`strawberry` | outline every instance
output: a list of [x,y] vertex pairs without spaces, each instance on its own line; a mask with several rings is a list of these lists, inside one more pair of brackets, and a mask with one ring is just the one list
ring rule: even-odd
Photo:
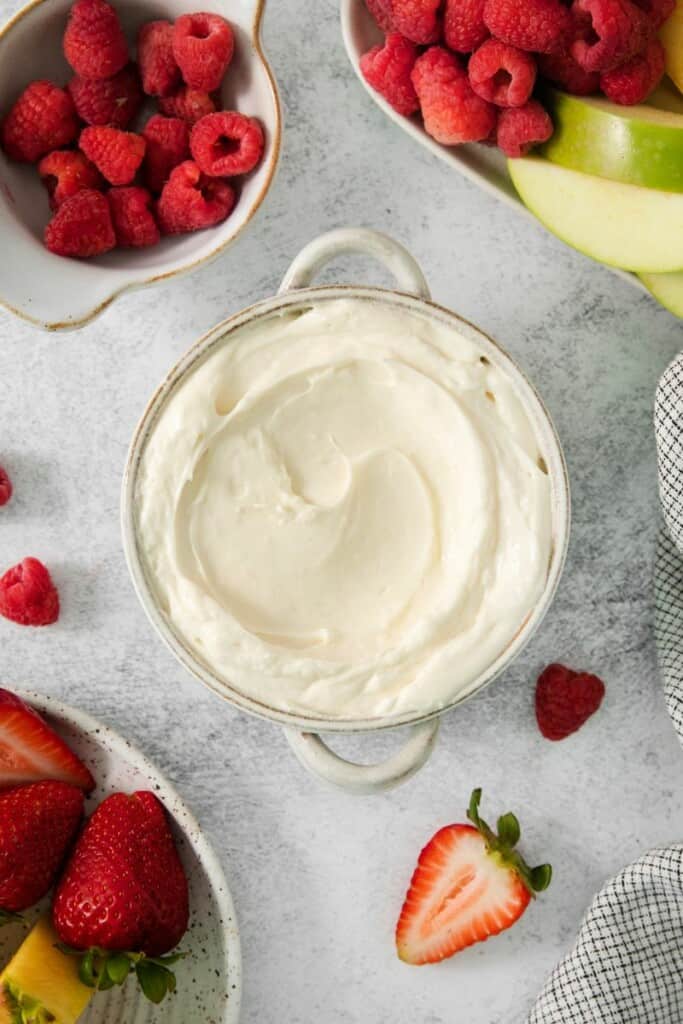
[[153,793],[141,791],[130,795],[116,793],[106,799],[96,810],[80,836],[57,889],[53,906],[53,921],[58,936],[67,949],[81,958],[80,979],[99,988],[122,982],[131,970],[135,971],[145,994],[156,1003],[175,987],[175,979],[168,966],[180,956],[161,956],[175,947],[187,930],[189,913],[187,880],[176,849],[164,808]]
[[547,863],[531,869],[514,848],[519,840],[520,828],[516,817],[510,812],[498,819],[498,835],[479,817],[480,789],[475,789],[472,794],[467,815],[473,825],[457,824],[446,826],[436,833],[421,852],[396,929],[396,944],[400,960],[415,965],[440,961],[476,942],[482,941],[510,927],[522,915],[535,893],[547,889],[553,872]]
[[50,779],[69,784],[89,792],[95,787],[95,781],[90,772],[63,741],[30,706],[8,690],[0,689],[0,790],[7,787]]
[[81,790],[64,782],[44,781],[3,791],[0,795],[0,918],[3,911],[15,912],[27,909],[41,899],[52,885],[77,830],[83,814],[83,794]]
[[563,739],[579,729],[599,708],[605,693],[604,683],[596,676],[585,672],[576,672],[560,664],[550,664],[543,672],[538,679],[535,697],[535,707],[538,726],[544,737],[555,741]]

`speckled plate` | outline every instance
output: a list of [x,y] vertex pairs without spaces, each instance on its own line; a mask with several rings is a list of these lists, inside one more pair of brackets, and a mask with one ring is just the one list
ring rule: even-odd
[[[233,903],[221,866],[192,814],[175,790],[147,758],[119,735],[82,712],[51,698],[23,692],[22,697],[30,702],[49,722],[91,770],[99,785],[86,804],[89,813],[108,795],[116,791],[153,790],[164,804],[171,817],[178,848],[190,885],[190,928],[180,947],[190,955],[175,967],[179,990],[157,1007],[147,1001],[131,981],[123,988],[99,994],[82,1019],[82,1024],[238,1024],[241,990],[241,962],[239,936]],[[10,926],[0,930],[0,966],[4,965],[20,943],[25,933],[21,926]],[[27,917],[31,922],[38,917],[43,908],[38,906]]]

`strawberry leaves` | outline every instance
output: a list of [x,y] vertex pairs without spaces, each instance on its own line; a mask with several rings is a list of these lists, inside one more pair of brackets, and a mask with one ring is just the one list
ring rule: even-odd
[[147,957],[144,953],[122,952],[111,952],[98,947],[92,947],[86,951],[74,949],[60,942],[57,946],[64,954],[79,957],[79,978],[83,984],[98,991],[104,991],[125,983],[131,973],[134,973],[145,997],[153,1003],[161,1003],[167,994],[176,992],[176,978],[170,967],[186,956],[183,952],[159,957]]
[[498,832],[494,832],[486,822],[478,815],[482,792],[481,787],[472,791],[467,816],[486,841],[488,851],[507,866],[515,870],[532,896],[548,888],[552,878],[552,868],[549,863],[530,868],[520,854],[515,848],[521,836],[521,830],[518,820],[514,814],[509,812],[499,817],[497,824]]
[[2,927],[13,923],[22,922],[23,918],[18,914],[6,910],[0,909],[0,927]]

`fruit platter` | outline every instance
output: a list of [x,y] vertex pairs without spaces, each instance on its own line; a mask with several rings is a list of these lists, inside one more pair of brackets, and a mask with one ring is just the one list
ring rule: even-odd
[[622,10],[622,42],[617,43],[615,14],[591,2],[568,9],[557,0],[532,6],[531,24],[521,27],[514,3],[446,4],[443,17],[437,4],[396,4],[342,0],[342,28],[348,56],[364,86],[387,114],[417,140],[494,194],[528,210],[564,242],[642,285],[676,315],[683,315],[683,253],[680,248],[683,133],[680,17],[671,2],[649,11],[634,4],[614,4]]

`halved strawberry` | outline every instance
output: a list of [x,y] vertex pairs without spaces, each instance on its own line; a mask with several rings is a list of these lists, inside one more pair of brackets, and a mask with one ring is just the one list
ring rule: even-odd
[[552,872],[550,865],[546,864],[530,869],[515,848],[520,836],[520,828],[516,817],[511,812],[499,818],[497,836],[479,816],[480,788],[472,792],[467,816],[474,825],[458,824],[446,826],[436,833],[421,852],[396,929],[396,944],[400,960],[415,965],[440,961],[476,942],[482,941],[510,927],[523,913],[535,893],[549,887]]
[[0,689],[0,789],[43,780],[54,780],[68,783],[88,792],[95,788],[95,780],[87,768],[61,739],[36,712],[16,695],[5,689]]

